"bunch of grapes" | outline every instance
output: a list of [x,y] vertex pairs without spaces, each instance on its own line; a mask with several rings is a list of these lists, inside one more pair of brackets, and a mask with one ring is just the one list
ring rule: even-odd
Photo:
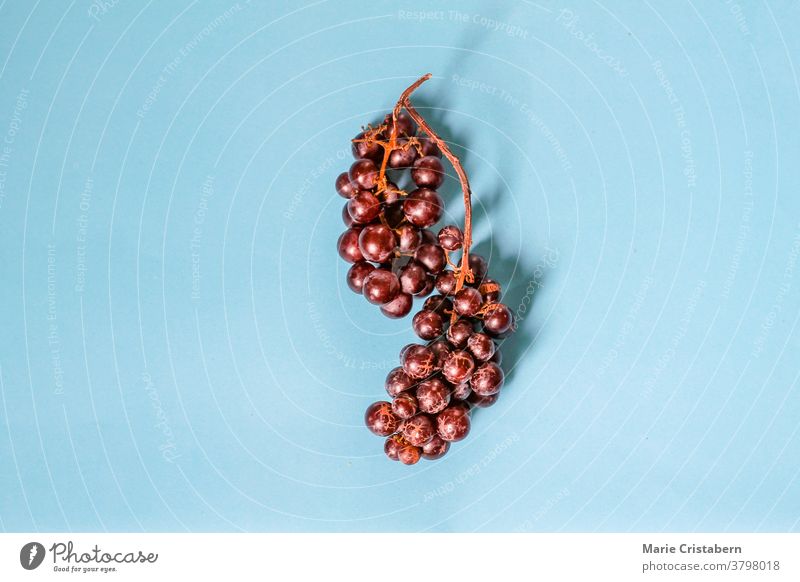
[[[422,458],[439,459],[447,453],[451,442],[461,441],[470,431],[470,409],[494,405],[504,381],[497,341],[514,331],[514,315],[500,300],[501,286],[487,275],[487,261],[479,255],[468,253],[471,242],[471,191],[461,163],[407,100],[412,91],[431,76],[427,74],[404,92],[394,110],[376,127],[369,126],[353,139],[352,151],[356,161],[336,179],[336,191],[347,200],[341,215],[347,229],[338,240],[338,254],[351,265],[347,275],[347,286],[392,318],[405,318],[412,310],[415,297],[426,298],[412,320],[413,330],[423,343],[408,344],[400,352],[400,365],[389,372],[384,388],[393,401],[381,400],[370,405],[365,414],[365,424],[375,434],[385,438],[384,451],[389,458],[410,465]],[[463,189],[466,209],[464,231],[452,224],[431,231],[443,216],[444,204],[437,190],[445,179],[442,152],[455,167]],[[410,174],[409,192],[398,187],[403,176]],[[459,265],[452,260],[453,253],[461,253]]]

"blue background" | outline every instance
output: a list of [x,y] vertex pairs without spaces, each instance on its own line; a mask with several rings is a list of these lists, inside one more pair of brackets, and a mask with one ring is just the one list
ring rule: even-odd
[[[800,94],[797,2],[534,3],[456,2],[27,2],[7,0],[0,5],[0,301],[0,494],[0,527],[6,530],[529,531],[786,531],[800,528],[798,334],[800,226]],[[334,177],[349,165],[349,138],[389,109],[403,88],[428,70],[436,76],[419,90],[414,102],[461,154],[474,186],[477,250],[491,257],[491,273],[505,285],[507,303],[521,313],[520,332],[503,346],[508,380],[498,404],[475,415],[472,434],[441,461],[406,467],[383,459],[380,440],[362,428],[363,408],[383,395],[383,378],[412,334],[408,320],[390,321],[344,285],[346,266],[335,254],[342,202],[333,189]],[[457,185],[452,177],[443,189],[450,222],[464,218]]]

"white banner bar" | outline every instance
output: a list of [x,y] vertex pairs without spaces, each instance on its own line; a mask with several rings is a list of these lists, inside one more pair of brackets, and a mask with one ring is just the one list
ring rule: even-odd
[[0,534],[0,580],[170,580],[190,580],[189,575],[202,580],[336,580],[382,582],[418,579],[461,580],[550,580],[677,581],[681,580],[800,581],[800,534],[104,534],[29,534]]

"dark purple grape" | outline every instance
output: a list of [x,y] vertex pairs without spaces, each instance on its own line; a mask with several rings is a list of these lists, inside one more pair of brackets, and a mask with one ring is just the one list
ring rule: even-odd
[[365,190],[361,190],[350,199],[347,206],[348,211],[354,222],[361,224],[366,224],[377,218],[380,212],[380,202],[373,194]]
[[444,456],[449,451],[449,443],[437,435],[435,435],[432,439],[423,445],[422,450],[422,457],[428,460],[435,460]]
[[349,199],[357,193],[358,189],[351,181],[348,173],[343,171],[337,178],[335,183],[336,189],[340,196]]
[[418,405],[417,398],[412,394],[408,392],[404,392],[395,397],[392,403],[392,411],[399,419],[408,419],[414,416],[418,411]]
[[443,295],[452,295],[456,285],[456,278],[454,272],[450,270],[439,272],[436,279],[435,284],[437,291]]
[[455,251],[461,248],[463,243],[463,235],[461,231],[457,226],[449,225],[444,227],[439,231],[438,238],[439,243],[446,251]]
[[425,188],[420,188],[410,193],[403,202],[403,209],[407,220],[413,225],[424,228],[431,226],[440,220],[443,212],[443,201],[436,191]]
[[369,302],[378,305],[384,305],[395,299],[400,293],[400,284],[396,275],[390,271],[382,268],[377,268],[366,276],[363,286],[363,294]]
[[460,441],[466,437],[470,429],[470,421],[468,411],[463,407],[458,405],[454,405],[448,407],[437,415],[436,419],[437,433],[444,440],[450,442]]
[[443,183],[445,175],[443,165],[439,158],[432,155],[417,159],[414,163],[411,172],[412,180],[420,187],[430,188],[435,190]]
[[365,412],[365,424],[370,431],[379,436],[387,436],[396,432],[399,422],[397,416],[392,412],[390,403],[385,401],[379,401],[370,405]]
[[408,139],[398,140],[398,147],[391,151],[387,164],[391,168],[395,169],[402,168],[406,168],[412,166],[417,157],[417,153],[416,148],[408,145]]
[[511,331],[514,323],[513,315],[510,309],[505,305],[501,303],[497,303],[485,316],[483,322],[483,330],[491,336],[499,336]]
[[370,190],[375,188],[379,174],[379,169],[374,161],[370,159],[361,159],[354,162],[351,166],[349,172],[350,180],[360,188],[366,190]]
[[482,296],[485,303],[492,303],[497,302],[500,298],[502,290],[500,285],[492,279],[484,278],[478,289]]
[[475,366],[473,358],[468,352],[461,350],[451,352],[445,359],[442,368],[442,373],[449,383],[456,385],[470,378],[474,370]]
[[361,294],[363,291],[364,280],[369,273],[375,269],[373,265],[365,261],[360,261],[353,264],[348,271],[347,276],[347,283],[350,289],[356,293]]
[[[353,157],[357,159],[370,159],[377,163],[381,163],[384,153],[383,147],[374,141],[371,143],[354,141],[352,144],[352,149]],[[359,140],[364,138],[364,132],[360,132],[354,139]]]
[[347,203],[345,203],[342,208],[342,220],[345,226],[348,228],[352,227],[355,224],[352,217],[349,212]]
[[451,312],[453,307],[450,299],[441,295],[435,295],[428,298],[423,304],[423,309],[434,311],[443,316],[447,315]]
[[398,319],[404,317],[409,314],[413,306],[413,299],[410,294],[401,292],[391,301],[385,304],[380,307],[382,313],[386,316],[394,319]]
[[426,271],[435,275],[441,271],[446,265],[446,261],[444,252],[440,246],[432,244],[421,244],[414,253],[414,259],[425,267]]
[[477,286],[480,284],[487,274],[488,265],[486,259],[480,255],[470,253],[468,261],[469,267],[473,274],[474,279],[473,284]]
[[415,384],[415,381],[400,367],[396,367],[390,371],[385,380],[385,390],[391,397],[395,397],[401,393],[412,388]]
[[387,457],[392,460],[395,461],[399,460],[398,454],[401,446],[405,446],[403,443],[402,438],[398,435],[392,435],[387,437],[384,444],[384,451]]
[[467,400],[473,405],[480,408],[486,408],[492,406],[497,400],[500,394],[495,394],[487,396],[481,396],[473,392]]
[[437,377],[433,377],[423,381],[418,385],[416,392],[416,401],[419,411],[430,414],[435,414],[446,408],[450,401],[450,390],[446,383]]
[[[480,293],[477,289],[470,287],[463,287],[455,296],[453,302],[454,308],[457,313],[466,317],[471,317],[477,314],[481,307],[482,297]],[[365,236],[362,233],[361,237]]]
[[436,357],[436,368],[440,370],[446,357],[452,350],[451,346],[449,344],[446,340],[441,339],[433,342],[427,346],[435,353]]
[[483,333],[478,332],[471,335],[467,342],[467,348],[475,358],[478,361],[484,362],[489,360],[495,354],[495,344],[489,336]]
[[422,379],[428,377],[433,373],[435,366],[436,354],[426,346],[416,345],[407,350],[402,356],[401,363],[404,371],[413,379]]
[[425,285],[421,291],[415,294],[415,296],[420,297],[424,297],[428,295],[433,291],[435,281],[432,275],[427,275]]
[[427,281],[427,277],[424,267],[418,263],[411,261],[400,270],[399,279],[403,292],[411,294],[416,294],[423,290]]
[[341,258],[350,263],[355,263],[363,260],[364,258],[359,248],[358,241],[360,229],[356,228],[351,228],[341,234],[337,242],[338,252]]
[[398,450],[398,457],[401,462],[406,465],[411,465],[415,464],[420,460],[421,452],[421,448],[408,444],[404,444]]
[[380,263],[385,262],[392,257],[397,245],[397,241],[394,233],[389,227],[382,224],[373,224],[364,227],[359,236],[359,247],[364,258],[369,261]]
[[436,433],[436,429],[430,417],[420,414],[406,420],[403,424],[402,431],[403,437],[409,444],[416,446],[421,446],[430,440]]
[[473,392],[480,396],[490,396],[496,394],[503,385],[504,375],[500,367],[492,362],[486,362],[478,367],[473,373],[469,380]]
[[449,342],[455,347],[460,349],[466,346],[469,338],[474,331],[472,323],[467,320],[461,319],[458,320],[449,327],[446,335]]
[[[401,111],[397,116],[397,137],[411,137],[415,135],[417,129],[416,124],[412,118],[407,114]],[[386,132],[387,136],[390,136],[394,121],[391,114],[387,114],[384,120],[384,123],[387,127]]]
[[421,243],[422,239],[420,231],[416,228],[410,225],[401,225],[398,229],[399,248],[401,252],[409,253],[415,251]]
[[442,153],[437,145],[433,141],[430,137],[419,137],[421,157],[430,156],[434,156],[440,158],[442,157]]
[[466,381],[459,384],[454,387],[451,395],[452,399],[462,401],[467,399],[471,393],[471,388],[468,381]]
[[444,330],[444,322],[442,317],[436,312],[427,310],[422,310],[413,317],[412,323],[412,327],[415,333],[421,338],[425,340],[432,340],[440,336]]

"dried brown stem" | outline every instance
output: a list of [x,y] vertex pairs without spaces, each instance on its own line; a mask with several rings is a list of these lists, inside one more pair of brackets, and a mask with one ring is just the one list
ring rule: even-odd
[[[429,73],[417,80],[402,93],[392,113],[393,121],[393,130],[390,138],[393,143],[395,136],[396,119],[401,109],[405,108],[409,115],[437,146],[453,167],[459,179],[462,188],[465,210],[463,250],[459,272],[454,293],[458,292],[464,285],[465,281],[472,281],[472,274],[469,268],[469,249],[472,242],[471,233],[471,220],[472,216],[471,199],[471,191],[468,178],[459,160],[452,152],[446,143],[442,140],[413,106],[409,100],[410,94],[433,75]],[[454,311],[450,319],[454,322],[457,316]],[[384,158],[384,167],[386,162],[386,158]]]

